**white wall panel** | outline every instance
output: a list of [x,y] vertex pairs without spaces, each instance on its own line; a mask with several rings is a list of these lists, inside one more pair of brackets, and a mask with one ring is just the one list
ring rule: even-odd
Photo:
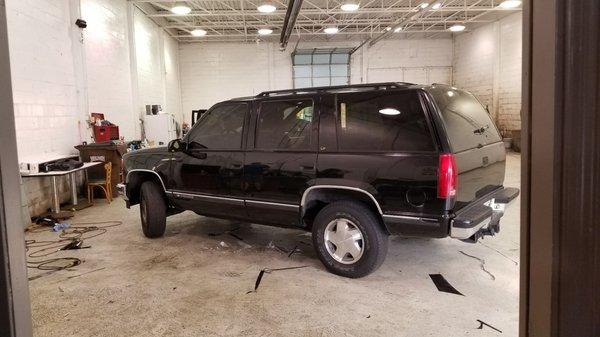
[[368,76],[369,82],[375,83],[378,82],[404,82],[404,68],[369,68],[368,71]]
[[135,136],[135,127],[137,120],[133,113],[132,91],[130,67],[127,15],[127,2],[115,0],[81,0],[81,15],[88,22],[88,26],[84,31],[84,38],[89,112],[96,112],[105,113],[105,118],[119,126],[120,135],[132,140]]
[[[220,101],[234,97],[253,95],[265,90],[288,89],[293,87],[292,79],[291,48],[283,52],[279,51],[277,44],[271,43],[250,44],[236,43],[205,43],[201,44],[180,44],[180,53],[182,105],[186,120],[190,119],[191,109],[205,109]],[[386,40],[377,44],[372,48],[363,48],[352,55],[350,66],[350,83],[404,81],[403,72],[408,69],[409,77],[420,83],[426,83],[429,79],[429,70],[439,67],[450,68],[452,63],[452,39],[438,39],[434,40]],[[329,43],[301,43],[298,48],[355,47],[359,42],[354,41]]]
[[521,95],[522,13],[517,13],[506,17],[497,22],[485,25],[473,31],[457,35],[454,41],[453,79],[455,86],[471,91],[481,100],[484,105],[489,105],[491,112],[496,118],[500,129],[515,130],[521,130],[520,113]]

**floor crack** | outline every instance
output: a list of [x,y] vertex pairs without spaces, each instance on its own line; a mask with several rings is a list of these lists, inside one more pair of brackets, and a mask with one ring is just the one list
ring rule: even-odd
[[486,263],[484,259],[468,254],[462,251],[458,251],[462,254],[466,256],[470,257],[479,261],[481,269],[485,272],[490,276],[492,280],[494,280],[496,279],[494,275],[485,268],[485,263]]
[[498,250],[487,245],[481,242],[478,243],[489,249],[494,251],[507,259],[511,261],[516,265],[518,265],[518,262],[511,258],[506,255]]

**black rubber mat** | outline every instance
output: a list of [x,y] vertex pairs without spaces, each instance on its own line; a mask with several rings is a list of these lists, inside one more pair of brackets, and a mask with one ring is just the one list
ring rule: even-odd
[[440,274],[429,274],[430,277],[435,285],[439,291],[449,293],[455,294],[463,296],[465,296],[457,290]]

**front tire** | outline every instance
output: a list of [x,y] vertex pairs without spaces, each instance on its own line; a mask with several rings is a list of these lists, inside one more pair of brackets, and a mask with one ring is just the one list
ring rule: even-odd
[[166,211],[167,207],[163,192],[159,185],[151,181],[148,181],[143,183],[141,187],[140,210],[142,229],[145,236],[149,238],[156,238],[164,236],[166,225]]
[[373,212],[362,203],[353,201],[338,201],[328,205],[317,214],[313,226],[312,234],[314,246],[321,261],[329,271],[335,274],[351,278],[358,278],[366,276],[376,270],[383,262],[387,253],[388,243],[388,238],[382,227],[381,222]]

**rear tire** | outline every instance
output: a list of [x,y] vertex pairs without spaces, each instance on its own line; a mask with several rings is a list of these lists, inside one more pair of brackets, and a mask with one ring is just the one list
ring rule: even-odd
[[355,278],[363,277],[378,269],[385,259],[388,247],[388,236],[383,229],[381,222],[375,214],[363,203],[352,201],[338,201],[328,205],[318,213],[313,224],[313,243],[320,260],[330,272],[344,277]]
[[143,183],[141,187],[140,210],[142,229],[145,236],[149,238],[155,238],[164,236],[166,225],[166,211],[167,207],[163,192],[159,185],[151,181],[148,181]]

